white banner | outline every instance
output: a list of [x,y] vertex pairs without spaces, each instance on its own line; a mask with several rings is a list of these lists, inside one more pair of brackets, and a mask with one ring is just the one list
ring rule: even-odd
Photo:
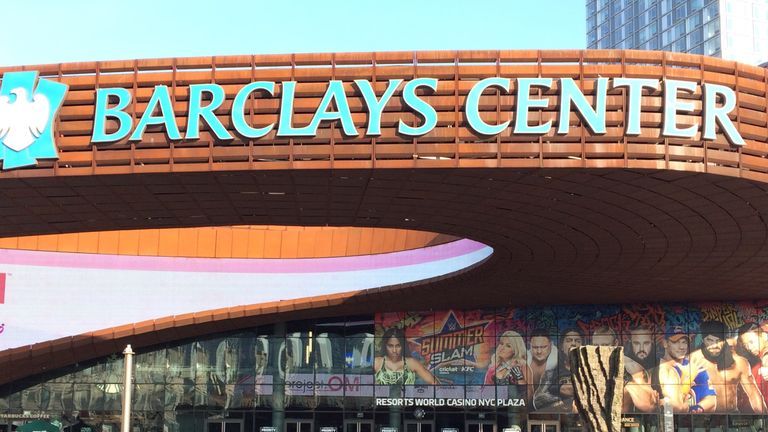
[[373,397],[373,391],[374,377],[370,374],[366,375],[362,374],[306,374],[297,373],[286,375],[285,384],[285,388],[286,394],[297,396],[361,396]]

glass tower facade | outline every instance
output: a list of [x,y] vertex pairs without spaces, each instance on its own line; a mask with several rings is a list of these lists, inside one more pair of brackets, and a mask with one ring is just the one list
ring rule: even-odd
[[768,0],[587,0],[587,48],[592,49],[634,49],[671,51],[707,55],[756,65],[768,61]]

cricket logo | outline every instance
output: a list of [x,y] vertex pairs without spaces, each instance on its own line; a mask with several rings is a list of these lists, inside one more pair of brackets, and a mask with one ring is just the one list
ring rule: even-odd
[[0,158],[3,162],[3,170],[27,166],[36,165],[39,159],[58,159],[57,150],[52,130],[53,120],[62,104],[68,88],[65,84],[43,79],[38,80],[38,73],[33,71],[4,73],[0,90],[0,149]]

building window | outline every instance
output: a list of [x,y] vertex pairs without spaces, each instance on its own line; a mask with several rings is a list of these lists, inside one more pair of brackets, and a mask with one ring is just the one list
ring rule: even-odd
[[686,25],[689,31],[701,25],[702,24],[702,20],[701,13],[699,12],[694,12],[688,16]]
[[704,0],[689,0],[688,5],[689,12],[690,11],[697,11],[703,8],[704,4]]
[[687,50],[686,40],[685,37],[681,37],[681,38],[674,42],[674,51],[681,52],[686,52]]
[[587,41],[588,45],[593,46],[595,43],[597,39],[596,35],[596,31],[594,28],[588,32],[587,37]]
[[687,35],[687,45],[690,47],[698,45],[703,41],[703,32],[701,28],[697,28],[699,29],[694,30]]
[[686,5],[682,4],[674,9],[673,15],[673,19],[674,21],[678,21],[683,19],[686,17],[687,13]]
[[715,20],[709,22],[705,24],[703,28],[704,38],[707,39],[711,38],[718,34],[720,30],[720,24],[719,20]]
[[596,14],[597,10],[595,1],[593,0],[588,2],[587,3],[587,14],[588,16],[592,16]]
[[704,43],[704,54],[710,56],[714,56],[719,51],[720,47],[720,42],[719,38],[715,37],[708,40]]
[[672,42],[673,38],[673,31],[671,28],[670,30],[664,31],[662,34],[662,44],[666,46]]
[[716,1],[715,3],[709,4],[703,11],[703,18],[705,22],[710,21],[714,19],[718,16],[718,4]]
[[703,55],[704,53],[704,49],[702,44],[700,44],[690,50],[690,53],[695,54]]
[[672,11],[672,0],[662,0],[661,3],[661,8],[662,14],[665,14]]
[[671,28],[673,22],[671,13],[667,14],[662,17],[662,24],[663,28]]
[[655,4],[650,7],[646,13],[647,13],[648,19],[650,21],[657,19],[658,15],[658,5]]

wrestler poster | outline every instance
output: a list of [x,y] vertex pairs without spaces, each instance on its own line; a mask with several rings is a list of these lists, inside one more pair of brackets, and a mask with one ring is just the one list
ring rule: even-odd
[[377,385],[403,385],[406,398],[417,388],[429,397],[482,397],[525,398],[527,411],[550,412],[575,412],[568,350],[583,345],[623,346],[625,367],[624,376],[624,411],[630,413],[657,413],[662,399],[669,399],[675,412],[696,414],[716,412],[767,413],[768,387],[768,302],[745,302],[686,305],[635,304],[631,305],[575,305],[543,307],[387,313],[376,314],[374,381]]
[[[441,312],[394,314],[377,314],[377,333],[380,341],[387,332],[397,335],[402,334],[408,342],[408,352],[404,355],[418,360],[435,378],[440,384],[482,384],[485,372],[489,366],[491,351],[494,345],[496,318],[494,311],[451,311]],[[431,381],[417,375],[417,382],[422,383]],[[378,346],[384,346],[382,353],[386,352],[386,343],[382,340]]]

